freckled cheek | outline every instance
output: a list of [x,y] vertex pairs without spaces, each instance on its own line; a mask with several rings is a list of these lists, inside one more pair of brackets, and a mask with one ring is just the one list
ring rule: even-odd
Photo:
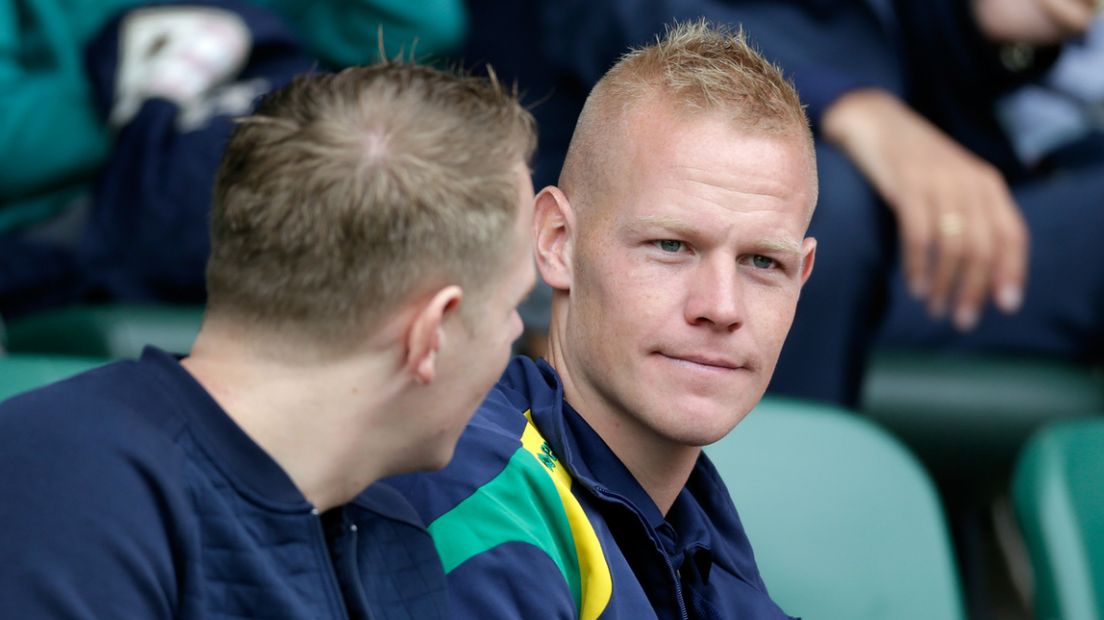
[[631,267],[610,279],[620,288],[619,297],[633,306],[633,310],[645,314],[660,315],[684,302],[687,283],[684,274],[674,273],[667,267],[657,269],[654,265]]
[[757,339],[765,349],[777,351],[782,345],[791,327],[795,309],[796,299],[788,297],[781,299],[776,297],[760,300],[756,331],[758,335]]
[[616,320],[629,330],[639,332],[646,332],[661,329],[663,321],[673,317],[681,317],[681,309],[674,288],[669,289],[653,281],[642,281],[625,278],[609,296],[610,301],[605,305],[608,316],[603,317],[606,321]]

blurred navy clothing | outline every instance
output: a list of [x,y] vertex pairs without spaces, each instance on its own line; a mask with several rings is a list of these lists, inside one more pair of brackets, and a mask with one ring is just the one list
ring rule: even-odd
[[346,505],[319,515],[274,460],[247,436],[171,355],[149,348],[139,361],[119,362],[5,401],[0,409],[0,615],[5,618],[212,618],[217,617],[418,619],[445,617],[446,592],[441,564],[430,539],[409,504],[391,489],[375,485]]
[[732,499],[709,459],[703,454],[666,516],[602,439],[565,400],[558,374],[545,362],[516,357],[466,428],[451,463],[441,472],[410,475],[388,480],[410,499],[429,528],[446,564],[453,617],[489,620],[493,618],[712,619],[788,619],[769,597]]

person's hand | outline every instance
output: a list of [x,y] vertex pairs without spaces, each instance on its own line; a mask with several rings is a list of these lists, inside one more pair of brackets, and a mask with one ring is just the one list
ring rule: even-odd
[[1023,43],[1035,45],[1049,45],[1058,44],[1070,38],[1085,33],[1090,26],[1096,10],[1097,0],[973,0],[973,13],[979,28],[991,41],[1002,43]]
[[904,271],[912,295],[927,300],[930,314],[941,318],[953,302],[953,324],[962,331],[975,327],[983,304],[990,298],[1005,312],[1015,312],[1021,304],[1027,266],[1028,233],[1023,219],[1000,173],[991,165],[976,157],[889,93],[872,89],[850,92],[831,106],[823,118],[822,127],[826,138],[839,146],[866,176],[896,216],[899,226]]

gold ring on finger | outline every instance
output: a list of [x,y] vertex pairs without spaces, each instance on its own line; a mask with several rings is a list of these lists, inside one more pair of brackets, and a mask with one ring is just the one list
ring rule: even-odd
[[963,232],[965,225],[963,216],[957,212],[948,212],[943,214],[939,217],[938,224],[939,232],[946,237],[955,237],[959,235]]

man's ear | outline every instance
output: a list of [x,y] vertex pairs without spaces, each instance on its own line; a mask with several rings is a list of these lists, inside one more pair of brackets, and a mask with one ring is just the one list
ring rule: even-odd
[[406,334],[404,369],[412,375],[416,382],[423,384],[429,383],[435,378],[437,354],[444,345],[444,321],[450,314],[457,311],[463,296],[463,291],[458,285],[448,285],[435,292],[417,311]]
[[534,227],[535,249],[537,266],[544,281],[553,289],[570,290],[572,277],[572,262],[575,219],[573,210],[566,196],[557,186],[547,186],[537,196],[535,202]]
[[811,275],[814,265],[817,242],[815,238],[809,237],[804,239],[802,246],[802,261],[800,279],[800,283],[803,287]]

